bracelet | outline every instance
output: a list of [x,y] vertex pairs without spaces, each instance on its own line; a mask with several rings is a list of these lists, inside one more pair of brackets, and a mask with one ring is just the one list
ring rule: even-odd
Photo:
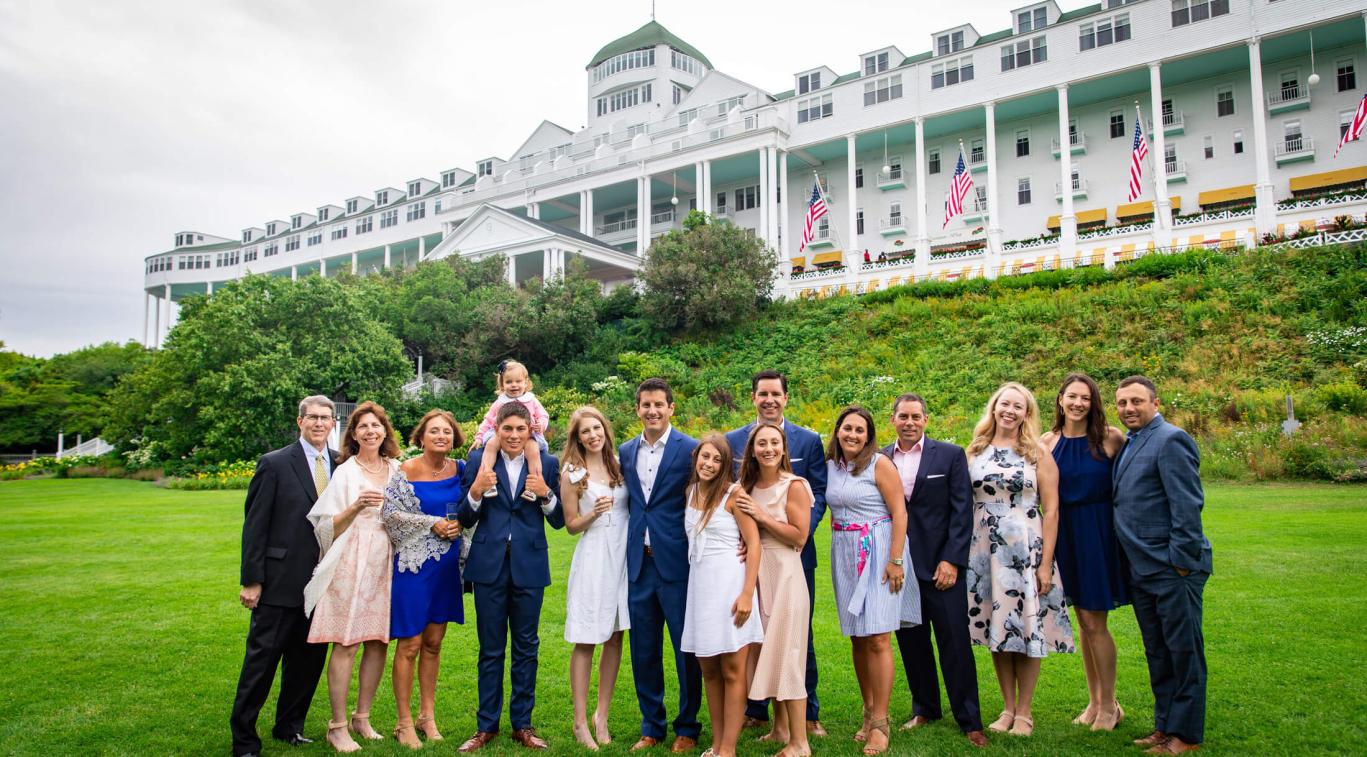
[[889,560],[889,563],[896,566],[902,566],[904,563],[904,558],[894,558]]

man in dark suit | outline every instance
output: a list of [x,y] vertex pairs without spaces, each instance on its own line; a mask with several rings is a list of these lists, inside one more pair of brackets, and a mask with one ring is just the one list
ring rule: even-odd
[[897,467],[907,508],[907,539],[921,601],[923,624],[898,630],[896,636],[913,702],[913,717],[901,727],[911,731],[943,717],[931,635],[933,631],[951,708],[957,724],[974,748],[987,745],[981,721],[975,665],[969,633],[965,574],[973,526],[972,486],[963,448],[924,436],[929,414],[923,397],[907,392],[893,401],[892,424],[897,432],[897,441],[881,450]]
[[671,387],[661,378],[643,380],[636,390],[636,411],[643,424],[642,434],[619,445],[619,458],[629,497],[630,512],[627,549],[631,663],[642,719],[641,736],[632,751],[659,745],[665,737],[665,716],[663,668],[663,629],[667,623],[674,651],[679,693],[679,713],[672,723],[676,737],[671,749],[678,754],[694,750],[701,729],[697,717],[701,701],[701,674],[695,655],[680,650],[685,614],[689,569],[684,521],[685,491],[692,467],[692,455],[698,441],[673,429],[670,422],[675,406]]
[[[815,571],[817,563],[813,536],[825,512],[826,464],[820,437],[816,432],[786,421],[784,415],[788,399],[788,382],[785,374],[772,370],[763,370],[752,377],[752,402],[756,410],[758,420],[725,434],[734,456],[733,465],[737,476],[747,441],[757,422],[763,421],[779,425],[784,431],[793,472],[809,482],[814,495],[810,518],[809,538],[801,553],[802,564],[811,602],[805,680],[807,695],[806,716],[808,734],[819,736],[827,735],[819,720],[819,702],[817,696],[818,671],[814,647],[814,635],[810,631],[810,624],[815,605]],[[748,700],[746,727],[757,726],[768,720],[768,702]]]
[[[500,449],[491,471],[480,471],[481,450],[471,452],[461,486],[469,494],[462,502],[457,517],[466,529],[478,525],[464,569],[464,579],[473,583],[479,642],[477,732],[459,747],[460,752],[475,752],[497,736],[502,709],[505,648],[511,633],[511,691],[509,714],[515,742],[538,751],[548,747],[531,726],[539,644],[538,627],[545,587],[551,583],[544,524],[559,529],[565,525],[558,495],[558,460],[531,441],[531,415],[521,402],[508,402],[500,408],[495,420]],[[526,454],[541,454],[542,476],[527,474]],[[525,489],[536,496],[535,504],[521,498]]]
[[1158,411],[1160,402],[1154,383],[1143,375],[1122,379],[1115,395],[1120,419],[1129,431],[1127,442],[1118,455],[1112,472],[1116,536],[1128,565],[1134,611],[1144,644],[1154,698],[1154,732],[1136,742],[1153,754],[1178,754],[1195,749],[1203,742],[1207,672],[1202,629],[1203,589],[1212,571],[1212,549],[1202,530],[1203,490],[1199,475],[1199,450],[1188,433],[1166,422]]
[[298,441],[260,457],[247,492],[243,530],[239,602],[252,612],[244,657],[230,720],[234,755],[259,755],[262,744],[256,730],[257,717],[268,696],[278,665],[281,669],[281,681],[272,736],[295,746],[312,742],[303,736],[306,715],[325,663],[327,645],[308,643],[309,618],[303,613],[303,590],[319,560],[319,546],[306,516],[330,478],[337,453],[326,446],[335,424],[335,404],[325,396],[310,396],[299,403],[297,422],[300,432]]

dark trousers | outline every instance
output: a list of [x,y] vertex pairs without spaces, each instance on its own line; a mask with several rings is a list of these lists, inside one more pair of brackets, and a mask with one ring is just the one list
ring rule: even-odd
[[976,671],[969,632],[966,584],[962,569],[955,585],[944,592],[936,589],[933,581],[917,580],[921,600],[922,624],[916,627],[899,629],[896,635],[905,675],[912,694],[913,713],[935,721],[943,717],[932,637],[933,632],[951,710],[960,729],[965,733],[982,729]]
[[539,644],[538,627],[545,587],[521,587],[514,585],[510,567],[511,556],[505,552],[500,572],[493,582],[473,584],[479,644],[477,729],[483,732],[497,732],[502,711],[505,651],[511,634],[511,669],[509,719],[514,730],[532,727]]
[[[819,720],[819,701],[817,696],[818,670],[814,646],[814,635],[810,629],[816,603],[815,592],[815,568],[804,567],[804,575],[809,595],[809,621],[808,646],[806,659],[805,686],[807,694],[806,705],[806,719],[813,721]],[[764,720],[769,719],[768,706],[770,700],[747,700],[746,717]]]
[[262,744],[256,729],[258,715],[266,700],[279,665],[281,682],[272,735],[281,739],[303,732],[306,716],[325,664],[327,644],[310,644],[307,639],[310,622],[301,607],[258,606],[252,612],[246,643],[245,653],[230,719],[234,755],[260,752]]
[[664,698],[663,657],[663,630],[667,623],[674,651],[679,693],[679,712],[672,724],[676,735],[697,739],[701,731],[697,716],[700,707],[702,686],[700,669],[695,655],[681,651],[680,644],[684,625],[687,590],[687,581],[664,581],[652,557],[645,555],[637,580],[629,582],[628,595],[630,623],[630,656],[639,706],[642,716],[641,735],[664,740],[666,712]]
[[1156,730],[1181,738],[1184,742],[1198,744],[1203,742],[1207,674],[1202,627],[1203,588],[1210,574],[1194,572],[1184,577],[1172,569],[1150,576],[1132,576],[1131,585],[1134,612],[1143,640],[1154,700],[1154,726]]

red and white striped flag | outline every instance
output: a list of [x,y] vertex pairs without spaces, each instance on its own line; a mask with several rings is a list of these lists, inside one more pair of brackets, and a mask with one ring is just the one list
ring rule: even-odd
[[946,227],[951,219],[962,214],[964,207],[964,200],[973,185],[971,174],[966,168],[963,152],[961,147],[956,167],[952,178],[948,197],[946,203],[945,217],[942,229]]
[[1335,153],[1335,158],[1347,142],[1358,140],[1367,124],[1367,94],[1364,94],[1364,98],[1360,101],[1352,120],[1342,136]]
[[1142,162],[1148,153],[1147,143],[1141,125],[1142,119],[1137,116],[1130,162],[1128,196],[1127,202],[1134,202],[1143,192],[1141,181],[1143,169]]
[[819,183],[814,182],[814,188],[804,220],[804,227],[799,252],[803,252],[805,248],[814,238],[817,220],[828,213],[828,208],[820,190]]

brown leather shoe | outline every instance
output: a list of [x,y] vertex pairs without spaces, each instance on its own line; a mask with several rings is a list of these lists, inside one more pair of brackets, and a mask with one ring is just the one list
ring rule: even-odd
[[482,748],[488,743],[497,737],[498,732],[489,732],[477,731],[473,736],[468,739],[458,748],[458,752],[464,753],[475,752]]
[[1169,738],[1164,742],[1145,750],[1145,754],[1162,755],[1176,755],[1198,750],[1201,748],[1201,744],[1190,744],[1185,742],[1179,738],[1174,736]]
[[1164,743],[1168,738],[1167,734],[1159,730],[1155,730],[1146,736],[1132,741],[1136,746],[1147,747],[1158,745]]
[[510,737],[524,747],[537,750],[545,750],[548,746],[546,741],[537,735],[534,728],[526,728],[514,730]]
[[760,719],[747,716],[743,722],[742,729],[764,728],[768,728],[769,724],[769,720]]
[[697,746],[697,742],[694,738],[683,736],[677,736],[671,747],[671,753],[687,753],[696,750]]
[[901,726],[900,730],[913,730],[930,724],[930,719],[921,715],[915,715]]
[[630,749],[630,751],[637,751],[650,748],[660,744],[660,740],[647,736],[642,736]]
[[818,737],[825,737],[828,735],[826,730],[819,720],[806,720],[806,729],[809,736]]
[[985,748],[989,742],[982,731],[971,731],[964,734],[965,736],[972,746],[979,748]]

